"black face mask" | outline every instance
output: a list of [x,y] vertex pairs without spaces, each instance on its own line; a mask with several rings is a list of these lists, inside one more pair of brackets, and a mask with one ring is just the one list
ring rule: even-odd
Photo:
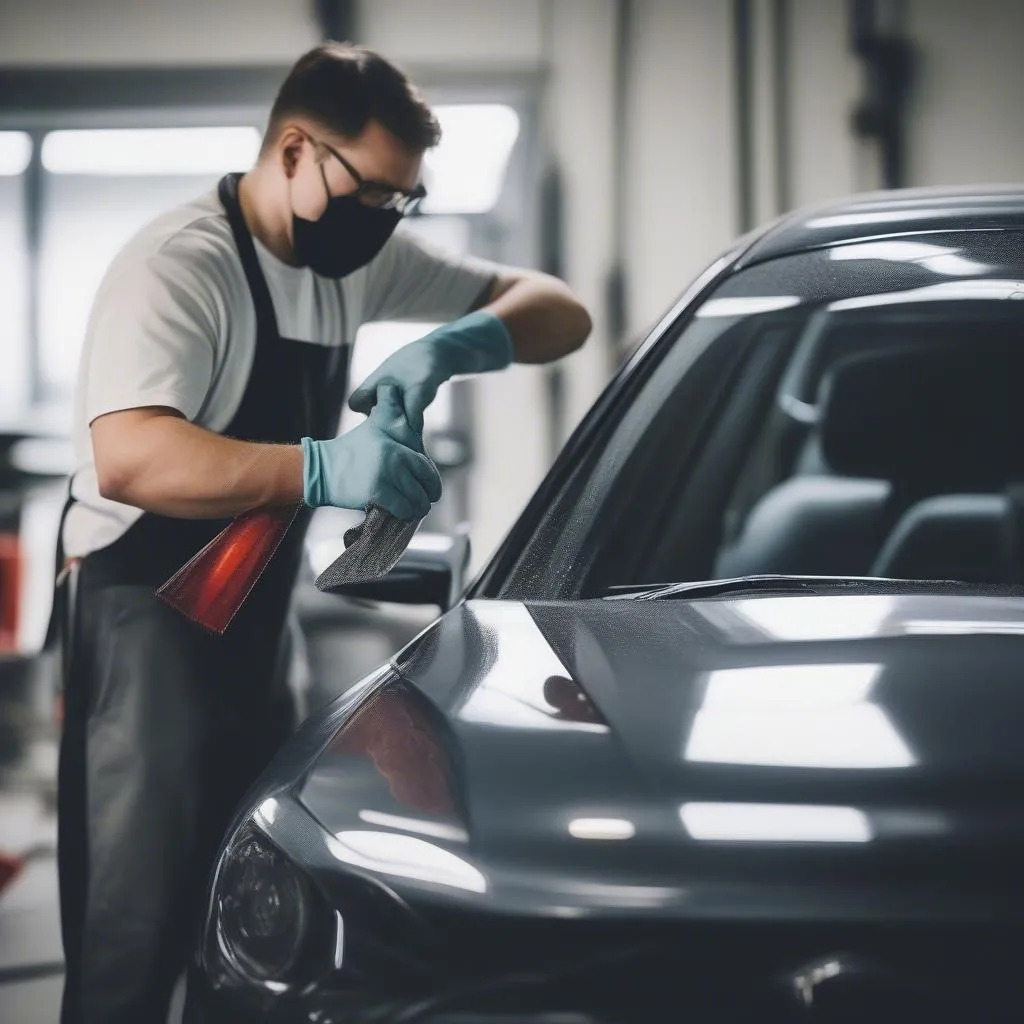
[[296,259],[301,266],[307,266],[320,276],[331,278],[341,278],[369,263],[380,251],[402,218],[400,211],[368,206],[352,195],[332,196],[328,193],[328,204],[323,214],[314,222],[293,214],[293,241]]

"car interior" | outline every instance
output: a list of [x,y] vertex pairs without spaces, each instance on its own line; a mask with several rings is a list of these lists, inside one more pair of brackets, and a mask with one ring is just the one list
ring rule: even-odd
[[[955,580],[973,583],[1024,583],[1021,526],[1024,522],[1024,412],[1018,386],[1024,375],[1024,350],[1019,337],[1019,320],[951,322],[948,315],[890,319],[884,325],[855,322],[816,334],[798,345],[780,384],[771,413],[739,477],[725,516],[725,535],[714,562],[714,576],[724,578],[755,574],[833,575]],[[763,482],[765,465],[775,466],[770,486],[750,487],[751,477]]]

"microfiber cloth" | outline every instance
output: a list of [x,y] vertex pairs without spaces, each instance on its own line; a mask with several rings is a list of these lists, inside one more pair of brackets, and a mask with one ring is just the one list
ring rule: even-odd
[[346,547],[342,554],[315,579],[315,586],[322,591],[328,591],[348,585],[367,582],[384,576],[395,566],[406,549],[422,520],[402,521],[378,505],[368,505],[363,521],[344,533]]

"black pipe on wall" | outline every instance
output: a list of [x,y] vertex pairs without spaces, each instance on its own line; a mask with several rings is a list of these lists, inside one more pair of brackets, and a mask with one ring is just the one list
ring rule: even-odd
[[[565,278],[565,205],[563,172],[555,155],[551,137],[550,116],[548,112],[544,140],[544,171],[541,183],[540,208],[540,269],[559,278]],[[558,362],[547,367],[545,373],[546,398],[548,406],[548,457],[552,463],[563,445],[566,417],[565,370]],[[549,76],[556,57],[555,22],[555,0],[548,0],[543,8],[542,37],[546,70]]]
[[23,178],[24,196],[24,227],[26,248],[27,290],[27,335],[29,340],[28,355],[28,374],[31,403],[39,402],[44,398],[40,354],[40,256],[42,239],[44,171],[41,154],[44,132],[33,130],[30,134],[32,147],[30,161]]
[[358,40],[358,4],[353,0],[313,0],[314,15],[323,40],[354,42]]
[[613,149],[614,157],[612,211],[612,260],[605,288],[605,299],[608,329],[613,347],[620,355],[625,351],[628,316],[626,275],[625,270],[628,156],[627,150],[628,107],[633,45],[634,6],[631,0],[616,0],[615,55],[613,86]]
[[790,95],[791,82],[790,73],[790,37],[791,25],[789,0],[772,0],[771,12],[772,26],[772,71],[775,136],[775,202],[777,214],[789,211],[793,205],[792,189]]
[[733,60],[735,81],[734,110],[737,185],[736,204],[736,219],[739,233],[745,233],[754,227],[755,183],[753,162],[754,144],[753,49],[751,0],[733,0],[732,26],[733,30]]
[[865,95],[852,111],[851,128],[858,137],[878,143],[882,187],[889,189],[904,187],[908,182],[906,151],[906,107],[915,69],[914,51],[911,42],[903,34],[883,31],[879,25],[879,12],[877,0],[850,0],[849,11],[852,50],[863,64],[865,73]]

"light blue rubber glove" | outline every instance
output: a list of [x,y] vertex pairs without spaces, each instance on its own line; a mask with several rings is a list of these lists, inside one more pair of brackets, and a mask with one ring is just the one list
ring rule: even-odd
[[422,338],[403,347],[388,358],[355,389],[349,399],[350,409],[367,414],[373,406],[378,386],[386,384],[396,385],[400,390],[402,403],[409,423],[418,433],[423,430],[423,412],[435,398],[438,388],[453,376],[503,369],[512,362],[514,355],[512,340],[503,322],[490,311],[480,310],[436,329]]
[[329,506],[361,510],[374,503],[399,519],[409,521],[421,519],[429,512],[431,503],[439,500],[442,490],[440,475],[431,460],[422,453],[422,437],[408,425],[400,400],[400,392],[396,387],[382,386],[367,420],[339,437],[324,441],[303,438],[304,468],[304,502],[311,507]]

